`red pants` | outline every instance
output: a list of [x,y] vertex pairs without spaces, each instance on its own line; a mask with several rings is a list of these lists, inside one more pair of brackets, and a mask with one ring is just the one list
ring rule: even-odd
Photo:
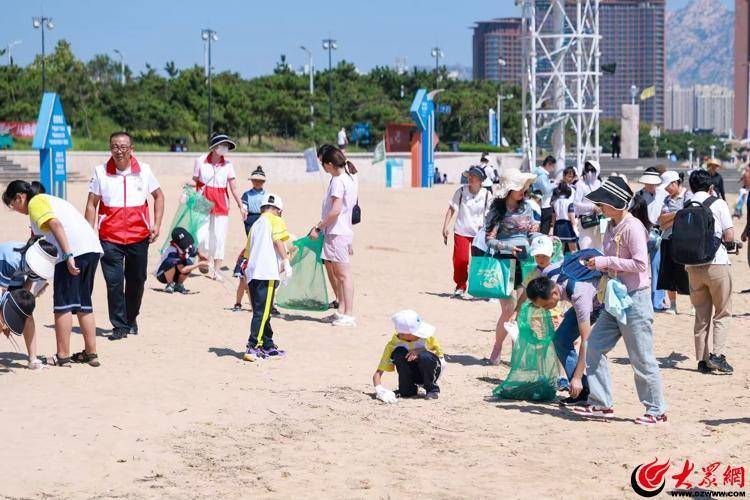
[[470,257],[470,251],[473,237],[471,237],[454,234],[454,243],[453,258],[454,276],[453,278],[457,288],[466,290],[467,286],[468,272]]

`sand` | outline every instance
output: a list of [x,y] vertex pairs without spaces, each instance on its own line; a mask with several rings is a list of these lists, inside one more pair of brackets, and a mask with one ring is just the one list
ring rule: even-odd
[[[273,322],[277,343],[288,352],[286,359],[248,365],[241,358],[249,330],[250,312],[231,313],[236,280],[224,286],[199,275],[187,281],[195,295],[171,296],[154,290],[162,286],[150,275],[139,320],[141,335],[114,342],[99,337],[100,368],[77,366],[35,372],[25,369],[25,353],[16,353],[3,337],[0,343],[0,498],[416,498],[636,498],[629,484],[632,468],[655,458],[670,459],[676,469],[686,457],[701,467],[715,460],[748,467],[750,432],[749,399],[748,295],[734,294],[735,314],[728,358],[736,370],[733,376],[709,376],[696,373],[689,299],[680,297],[681,315],[656,317],[655,350],[661,364],[670,423],[653,429],[636,426],[631,420],[643,413],[622,342],[610,355],[617,415],[611,422],[582,421],[553,403],[497,402],[488,397],[509,368],[485,366],[480,360],[489,354],[499,306],[487,302],[449,299],[452,288],[451,247],[443,246],[440,230],[447,201],[456,186],[439,186],[434,189],[393,191],[366,186],[360,196],[364,222],[356,230],[354,268],[358,328],[339,330],[319,321],[320,313],[291,313]],[[372,399],[371,377],[391,332],[390,313],[404,307],[414,308],[436,327],[448,360],[439,401],[404,400],[391,407]],[[285,198],[288,227],[299,236],[318,220],[323,185],[273,185],[268,187]],[[40,354],[54,353],[50,292],[41,297],[36,314]],[[28,220],[4,209],[0,217],[0,239],[24,239]],[[109,333],[105,284],[99,272],[93,297],[101,336]],[[238,214],[233,213],[227,253],[230,266],[244,239]],[[750,276],[744,254],[733,257],[735,290],[750,288]],[[182,178],[161,176],[167,198],[167,224],[173,213]],[[68,198],[83,209],[86,184],[73,184]],[[157,246],[151,246],[150,269],[157,265]],[[73,349],[81,349],[83,339],[74,334]],[[386,375],[385,384],[394,388],[396,376]],[[502,359],[509,360],[510,348],[506,343]]]

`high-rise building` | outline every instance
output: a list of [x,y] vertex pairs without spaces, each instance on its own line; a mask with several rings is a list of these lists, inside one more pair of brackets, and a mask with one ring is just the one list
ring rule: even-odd
[[697,85],[693,87],[687,88],[675,86],[668,88],[665,93],[665,128],[669,130],[692,130],[696,129],[709,130],[716,134],[728,135],[733,128],[734,100],[734,92],[730,89],[716,85]]
[[748,137],[748,75],[750,71],[750,6],[748,0],[735,0],[734,54],[734,89],[735,93],[734,106],[734,131],[735,137],[744,138]]
[[[523,71],[522,36],[522,18],[498,18],[490,21],[477,22],[474,27],[473,42],[473,79],[477,80],[484,79],[496,81],[512,81],[520,84]],[[500,64],[499,59],[505,61],[504,65]]]

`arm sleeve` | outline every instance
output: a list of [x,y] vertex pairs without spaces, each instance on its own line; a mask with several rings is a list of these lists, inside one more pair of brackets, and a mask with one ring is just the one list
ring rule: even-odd
[[28,208],[29,216],[32,222],[43,231],[48,231],[47,227],[47,223],[55,217],[52,207],[48,199],[45,195],[35,195],[28,204]]
[[733,222],[731,214],[728,206],[725,202],[721,202],[717,201],[716,203],[718,206],[718,213],[720,225],[722,233],[728,229],[733,228]]
[[721,198],[722,200],[726,200],[725,193],[723,177],[720,177],[719,180],[718,185],[720,192]]
[[242,206],[247,210],[249,211],[249,205],[248,200],[249,192],[244,192],[241,198],[241,200]]
[[284,241],[289,240],[290,236],[287,230],[286,224],[282,218],[278,217],[273,219],[271,224],[272,230],[272,241]]
[[4,288],[7,289],[12,281],[15,270],[7,261],[3,260],[0,263],[0,288]]
[[152,170],[149,167],[146,177],[146,184],[148,192],[152,193],[157,190],[160,189],[160,185],[158,181],[154,175]]
[[428,338],[426,342],[426,346],[429,351],[433,353],[440,358],[444,358],[444,354],[440,345],[436,338],[434,336],[429,338]]
[[463,188],[459,188],[454,194],[451,199],[449,203],[450,207],[457,211],[460,203]]
[[378,368],[379,371],[388,372],[392,372],[396,369],[391,359],[392,353],[393,353],[394,347],[393,341],[389,341],[389,343],[385,346]]
[[336,198],[341,198],[343,199],[345,191],[345,187],[343,182],[340,178],[336,177],[331,180],[329,192],[329,196]]
[[609,256],[595,257],[595,265],[598,270],[609,270],[633,273],[640,273],[644,272],[648,269],[649,261],[647,246],[648,237],[644,232],[638,229],[629,228],[625,228],[621,236],[622,240],[621,245],[630,248],[632,252],[632,258],[625,258],[613,256]]
[[230,163],[228,167],[227,174],[227,179],[230,180],[235,179],[236,177],[236,175],[234,167],[232,163]]
[[199,157],[195,159],[193,171],[193,177],[197,177],[200,181],[201,179],[201,173],[202,161],[202,157]]
[[101,197],[102,193],[101,192],[101,183],[99,178],[97,169],[95,169],[92,177],[89,184],[89,192],[97,196]]

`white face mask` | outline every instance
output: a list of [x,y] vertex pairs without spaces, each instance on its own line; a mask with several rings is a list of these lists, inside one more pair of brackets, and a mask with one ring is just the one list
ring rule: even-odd
[[228,146],[222,144],[222,145],[217,146],[215,149],[216,153],[221,156],[226,156],[229,151],[229,150]]
[[591,183],[595,181],[597,177],[595,172],[589,172],[585,174],[586,181],[590,183]]

